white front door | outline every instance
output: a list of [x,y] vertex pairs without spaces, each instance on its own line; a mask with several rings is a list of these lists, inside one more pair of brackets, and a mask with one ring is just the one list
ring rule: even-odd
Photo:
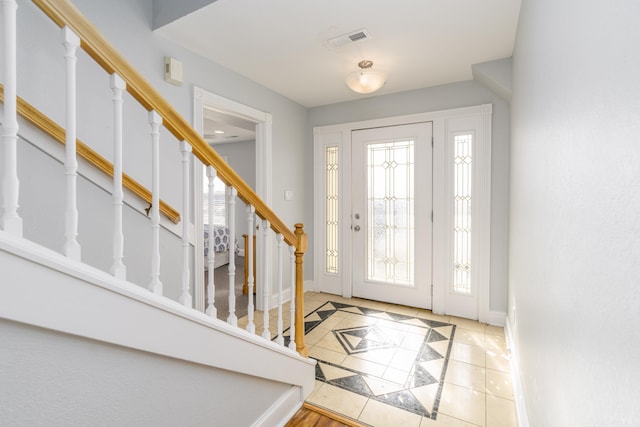
[[352,240],[352,294],[358,297],[424,308],[431,308],[432,256],[432,122],[419,123],[353,131],[352,136],[351,171],[352,195],[351,228]]

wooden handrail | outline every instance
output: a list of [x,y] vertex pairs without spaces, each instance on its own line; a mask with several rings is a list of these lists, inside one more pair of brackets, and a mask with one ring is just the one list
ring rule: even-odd
[[[43,113],[20,97],[17,97],[17,110],[20,115],[46,133],[61,144],[65,145],[65,130],[55,122]],[[81,141],[77,138],[76,143],[76,147],[78,155],[85,159],[97,168],[112,177],[114,172],[113,164]],[[151,204],[151,192],[133,178],[123,173],[123,186],[145,201]],[[162,200],[160,202],[160,211],[174,223],[180,223],[180,213]],[[0,102],[4,102],[4,87],[0,83]]]
[[180,141],[185,140],[192,146],[194,155],[205,164],[214,166],[220,179],[237,190],[239,197],[247,204],[253,205],[258,216],[269,221],[273,230],[282,235],[289,245],[298,246],[297,237],[269,207],[263,202],[251,188],[191,126],[146,80],[142,75],[117,52],[101,34],[69,0],[32,0],[48,17],[60,27],[68,26],[81,38],[81,48],[109,74],[116,73],[127,83],[127,91],[148,111],[156,111],[163,119],[163,126],[168,130]]
[[269,221],[272,230],[283,236],[285,242],[295,248],[296,278],[296,348],[302,356],[307,357],[308,351],[304,341],[303,257],[307,249],[307,237],[301,224],[296,224],[295,235],[282,221],[258,196],[251,188],[223,159],[204,139],[144,78],[141,74],[118,53],[100,33],[69,0],[31,0],[59,27],[69,26],[80,39],[81,48],[109,74],[117,73],[126,83],[126,89],[147,111],[154,111],[162,117],[162,125],[180,141],[186,141],[191,145],[193,153],[203,164],[214,166],[220,179],[226,184],[233,187],[244,202],[254,207],[257,215],[261,218]]

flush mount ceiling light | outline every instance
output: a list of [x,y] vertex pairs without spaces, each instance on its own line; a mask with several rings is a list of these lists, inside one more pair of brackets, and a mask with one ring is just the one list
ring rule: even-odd
[[366,94],[374,92],[380,89],[386,82],[386,75],[384,72],[372,70],[373,62],[369,60],[364,60],[358,63],[360,70],[350,73],[346,78],[345,82],[350,89],[358,93]]

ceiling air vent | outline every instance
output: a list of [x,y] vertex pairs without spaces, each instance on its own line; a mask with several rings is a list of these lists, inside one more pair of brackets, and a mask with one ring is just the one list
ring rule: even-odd
[[338,36],[328,40],[328,42],[332,47],[338,48],[343,46],[357,41],[364,40],[370,38],[370,36],[366,30],[362,29],[361,30],[357,30],[348,34]]

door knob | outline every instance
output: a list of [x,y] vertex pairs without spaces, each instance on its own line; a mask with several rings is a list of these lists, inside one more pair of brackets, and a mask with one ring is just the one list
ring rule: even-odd
[[360,231],[360,226],[358,225],[356,225],[352,227],[354,231]]

